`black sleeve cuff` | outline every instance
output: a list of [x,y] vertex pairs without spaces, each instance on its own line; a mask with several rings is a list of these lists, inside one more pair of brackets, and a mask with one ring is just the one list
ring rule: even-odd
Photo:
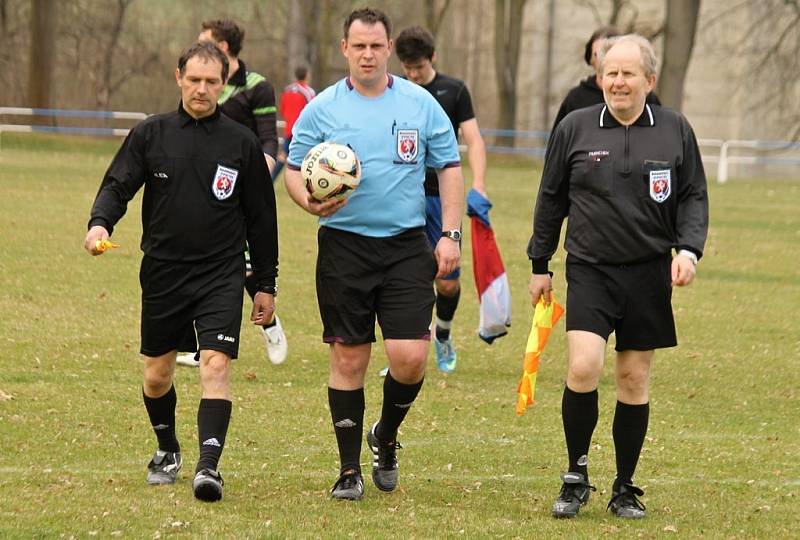
[[90,219],[87,230],[88,230],[95,226],[101,226],[105,228],[108,232],[109,236],[113,233],[113,227],[109,225],[105,219],[99,217],[95,217]]
[[550,262],[546,259],[532,259],[532,273],[537,274],[545,274],[549,273],[548,266]]

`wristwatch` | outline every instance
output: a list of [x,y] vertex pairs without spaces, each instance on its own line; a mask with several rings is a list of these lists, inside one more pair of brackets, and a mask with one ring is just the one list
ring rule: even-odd
[[679,249],[678,255],[686,256],[688,258],[692,261],[695,266],[698,264],[698,259],[697,255],[693,252],[689,250],[685,249],[681,249],[680,251]]
[[277,296],[277,285],[260,285],[258,288],[258,292],[262,292],[273,295],[273,297]]
[[457,242],[460,242],[462,237],[461,231],[457,229],[442,231],[442,237],[445,237]]

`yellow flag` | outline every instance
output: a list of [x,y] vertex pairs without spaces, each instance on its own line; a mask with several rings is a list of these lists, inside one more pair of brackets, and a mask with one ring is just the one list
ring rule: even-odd
[[541,355],[553,329],[564,312],[564,308],[556,302],[555,296],[551,292],[551,303],[547,306],[541,297],[535,308],[531,330],[528,338],[524,360],[523,374],[517,390],[517,398],[516,413],[519,417],[524,414],[525,410],[534,403],[536,381]]
[[112,242],[107,239],[103,240],[97,240],[95,243],[96,250],[102,253],[106,251],[111,248],[115,249],[121,246]]

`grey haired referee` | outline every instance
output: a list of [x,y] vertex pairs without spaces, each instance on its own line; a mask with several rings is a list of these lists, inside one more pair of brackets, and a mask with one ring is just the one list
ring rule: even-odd
[[562,475],[562,488],[551,512],[558,518],[574,518],[593,490],[588,477],[588,456],[592,435],[598,419],[598,389],[608,337],[614,331],[616,339],[616,409],[612,426],[617,470],[608,507],[617,517],[633,519],[645,517],[645,507],[639,499],[644,492],[632,482],[647,429],[649,417],[649,376],[655,349],[677,345],[671,301],[672,286],[687,286],[694,280],[696,263],[702,255],[708,229],[708,205],[706,180],[693,129],[680,113],[646,102],[646,96],[655,87],[657,62],[651,43],[639,35],[626,35],[609,39],[600,51],[600,68],[605,103],[571,112],[558,125],[550,141],[534,213],[533,235],[527,248],[533,271],[529,286],[532,301],[551,300],[552,281],[547,264],[556,251],[563,220],[568,218],[565,246],[566,251],[568,372],[562,403],[562,416],[569,461],[568,471]]

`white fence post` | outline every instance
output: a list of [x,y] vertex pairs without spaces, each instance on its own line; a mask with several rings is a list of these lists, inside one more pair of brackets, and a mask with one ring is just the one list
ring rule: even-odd
[[728,178],[728,149],[731,141],[724,141],[720,147],[719,160],[717,170],[717,181],[719,184],[723,184],[727,182]]

